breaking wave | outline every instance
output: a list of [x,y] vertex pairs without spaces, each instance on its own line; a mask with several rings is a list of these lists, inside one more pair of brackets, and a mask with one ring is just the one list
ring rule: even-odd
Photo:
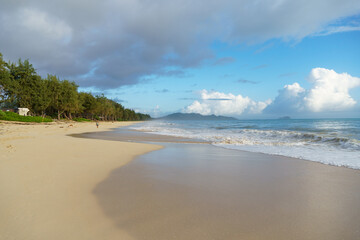
[[252,123],[248,121],[244,123],[240,121],[236,124],[232,122],[194,122],[196,121],[172,122],[152,121],[133,127],[134,129],[164,135],[183,137],[207,141],[216,146],[232,149],[280,155],[314,161],[339,166],[344,166],[356,169],[360,169],[360,132],[357,124],[360,125],[359,120],[355,121],[355,128],[352,124],[346,128],[341,120],[338,124],[332,120],[331,124],[324,120],[323,124],[317,120],[311,123],[309,120],[302,122],[297,121],[297,125],[303,124],[305,126],[282,125],[277,121],[272,124],[272,122],[256,120]]

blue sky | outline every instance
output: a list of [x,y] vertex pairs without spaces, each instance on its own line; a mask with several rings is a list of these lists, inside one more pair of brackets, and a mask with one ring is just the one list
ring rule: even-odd
[[294,117],[360,117],[360,2],[356,0],[329,1],[323,0],[306,1],[275,0],[243,1],[229,0],[220,1],[202,0],[195,2],[188,0],[155,0],[151,1],[139,0],[70,1],[21,0],[17,1],[1,0],[0,20],[0,50],[6,59],[14,61],[20,58],[28,58],[41,75],[56,74],[61,78],[75,81],[82,91],[90,91],[95,94],[104,94],[128,107],[155,117],[174,112],[194,112],[205,114],[227,115],[242,118],[263,118],[287,115]]
[[[182,110],[199,97],[199,91],[204,89],[226,93],[241,94],[257,101],[264,101],[268,99],[274,99],[285,85],[297,82],[306,89],[311,88],[311,84],[307,80],[312,68],[321,68],[332,69],[338,73],[348,73],[353,76],[360,76],[360,31],[351,31],[322,36],[309,36],[298,42],[291,41],[287,42],[280,39],[269,40],[263,43],[250,45],[246,44],[234,45],[218,42],[214,42],[211,47],[215,53],[216,58],[206,62],[198,67],[184,71],[183,76],[167,77],[153,77],[149,76],[149,80],[141,84],[123,87],[117,90],[108,91],[108,96],[123,100],[124,104],[136,109],[148,112],[155,116]],[[360,103],[360,87],[351,89],[350,94],[356,101]],[[332,115],[341,117],[341,113],[337,111]],[[216,64],[216,59],[224,60],[220,62]],[[354,109],[354,116],[359,116]]]

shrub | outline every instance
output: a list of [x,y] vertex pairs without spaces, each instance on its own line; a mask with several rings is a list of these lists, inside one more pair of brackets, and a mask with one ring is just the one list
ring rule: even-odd
[[0,111],[3,113],[0,113],[0,119],[3,120],[11,121],[28,122],[52,122],[52,119],[47,117],[46,118],[35,116],[36,117],[30,116],[20,116],[19,114],[12,112],[6,112]]

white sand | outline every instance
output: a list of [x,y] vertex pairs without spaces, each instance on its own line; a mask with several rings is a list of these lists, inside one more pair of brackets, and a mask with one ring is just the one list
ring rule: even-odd
[[132,238],[106,217],[92,192],[95,186],[109,175],[112,170],[126,164],[138,155],[161,148],[160,146],[146,144],[76,138],[67,136],[67,134],[109,130],[113,128],[131,124],[131,122],[111,123],[100,123],[100,128],[96,128],[95,123],[59,123],[23,125],[12,123],[0,122],[0,239],[39,240],[70,239],[120,239],[124,240]]

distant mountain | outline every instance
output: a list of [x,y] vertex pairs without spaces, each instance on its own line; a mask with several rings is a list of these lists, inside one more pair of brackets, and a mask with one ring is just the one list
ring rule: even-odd
[[221,116],[211,115],[203,115],[195,113],[174,113],[158,119],[173,120],[211,120],[211,121],[215,120],[219,121],[232,120],[237,120],[236,118],[230,117]]

